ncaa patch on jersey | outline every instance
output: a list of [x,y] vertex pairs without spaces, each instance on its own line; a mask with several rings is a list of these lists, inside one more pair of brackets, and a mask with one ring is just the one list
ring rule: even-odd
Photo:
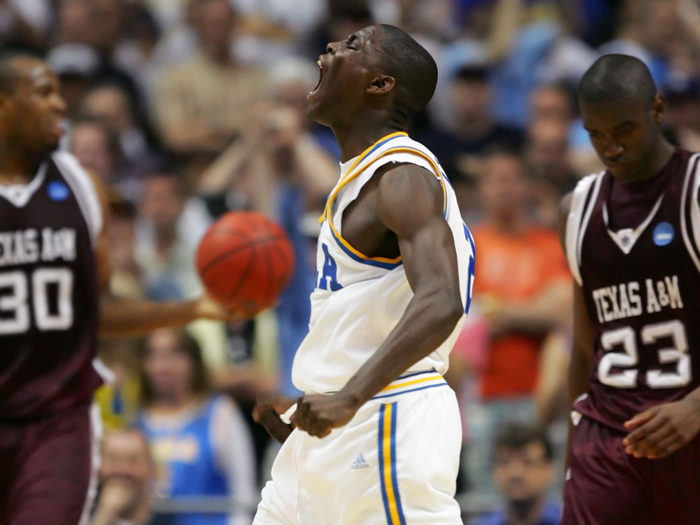
[[52,181],[47,187],[47,193],[51,199],[58,202],[66,200],[68,197],[70,192],[66,184],[60,181]]
[[667,222],[663,222],[658,224],[655,228],[653,232],[653,239],[654,243],[658,246],[665,246],[671,243],[675,235],[675,231],[673,226]]

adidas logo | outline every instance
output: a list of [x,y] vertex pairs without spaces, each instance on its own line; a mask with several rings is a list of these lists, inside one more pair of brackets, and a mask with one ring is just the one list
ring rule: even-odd
[[362,454],[360,454],[354,461],[351,468],[354,470],[354,469],[358,469],[369,468],[369,465],[365,460]]

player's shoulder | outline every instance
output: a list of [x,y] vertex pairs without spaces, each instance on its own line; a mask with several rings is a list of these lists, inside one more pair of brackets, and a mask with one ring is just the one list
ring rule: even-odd
[[88,223],[94,241],[98,238],[104,225],[103,211],[104,201],[103,189],[98,183],[95,175],[90,174],[80,163],[74,155],[67,151],[60,150],[52,153],[51,158],[63,178],[68,184],[75,195]]

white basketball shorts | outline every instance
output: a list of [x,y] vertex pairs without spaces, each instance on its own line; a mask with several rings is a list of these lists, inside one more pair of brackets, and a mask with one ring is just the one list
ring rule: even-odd
[[273,465],[272,479],[263,490],[254,525],[437,525],[462,525],[459,506],[454,498],[462,437],[460,415],[455,395],[438,373],[422,372],[401,377],[363,406],[347,426],[333,430],[329,436],[319,439],[298,430],[294,431],[282,447]]

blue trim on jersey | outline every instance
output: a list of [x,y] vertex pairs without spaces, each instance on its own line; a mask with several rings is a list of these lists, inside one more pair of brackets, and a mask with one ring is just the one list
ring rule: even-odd
[[433,368],[433,369],[426,371],[416,372],[400,376],[397,380],[400,380],[419,375],[422,375],[436,373],[438,372]]
[[352,259],[360,263],[376,267],[387,270],[392,270],[402,265],[402,261],[395,263],[386,263],[374,260],[369,260],[363,259],[355,254],[346,247],[338,238],[333,230],[333,228],[329,228],[332,236],[336,242],[337,245]]
[[378,396],[373,397],[372,400],[381,399],[401,395],[408,393],[419,391],[432,388],[446,386],[448,385],[445,381],[444,383],[436,384],[417,388],[386,395]]
[[465,235],[471,246],[472,254],[469,259],[468,279],[465,312],[467,315],[471,306],[473,289],[472,284],[472,280],[475,275],[475,261],[476,253],[475,244],[471,233],[466,224],[463,223],[464,227]]

